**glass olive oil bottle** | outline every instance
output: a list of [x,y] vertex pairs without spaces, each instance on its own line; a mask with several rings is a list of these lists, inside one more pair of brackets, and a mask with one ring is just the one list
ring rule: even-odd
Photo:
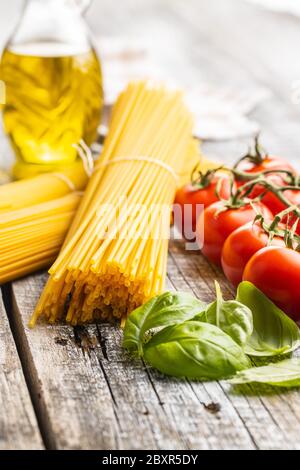
[[16,177],[25,177],[29,174],[58,169],[62,165],[69,165],[77,159],[76,145],[82,139],[89,145],[96,139],[103,103],[101,67],[96,53],[90,43],[77,1],[63,0],[28,0],[26,4],[22,19],[15,33],[3,52],[0,69],[0,78],[4,81],[6,88],[6,102],[3,108],[4,127],[16,153],[17,161],[14,171]]

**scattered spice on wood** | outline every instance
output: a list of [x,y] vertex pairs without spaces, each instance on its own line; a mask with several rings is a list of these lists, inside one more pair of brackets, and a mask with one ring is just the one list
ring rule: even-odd
[[212,414],[216,414],[221,411],[221,407],[220,403],[215,402],[211,402],[207,404],[202,402],[202,404],[206,410]]
[[87,330],[82,326],[75,326],[74,329],[75,342],[77,346],[81,348],[83,352],[89,354],[91,350],[94,350],[98,343],[96,336],[90,336]]
[[68,342],[67,339],[59,337],[56,337],[55,339],[55,343],[62,346],[66,346]]

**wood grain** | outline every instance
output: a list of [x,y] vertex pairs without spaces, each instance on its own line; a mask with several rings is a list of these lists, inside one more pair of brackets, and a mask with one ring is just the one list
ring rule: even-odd
[[33,408],[25,381],[23,373],[6,315],[0,289],[0,411],[0,450],[11,450],[42,449],[43,445],[41,437]]
[[[298,434],[300,430],[300,421],[298,416],[300,395],[298,391],[289,391],[279,390],[273,387],[269,387],[257,389],[253,386],[244,386],[237,389],[229,386],[226,382],[216,383],[203,384],[212,392],[212,401],[226,402],[226,408],[233,407],[248,433],[255,448],[264,449],[300,449],[300,440]],[[220,283],[225,295],[232,296],[232,289],[219,271],[208,263],[202,255],[186,252],[182,243],[174,243],[170,246],[169,269],[169,279],[172,284],[177,283],[176,287],[180,285],[185,286],[185,291],[189,287],[192,292],[202,299],[208,301],[212,298],[212,291],[210,295],[208,290],[213,290],[213,282],[216,278]],[[197,393],[199,384],[190,384]],[[291,418],[293,426],[288,425]]]
[[237,413],[226,397],[222,413],[224,420],[231,428],[231,433],[225,434],[218,415],[212,416],[201,403],[209,403],[213,398],[204,385],[196,385],[196,392],[190,383],[166,378],[148,369],[140,360],[130,360],[121,348],[122,334],[119,328],[108,325],[100,325],[74,329],[67,326],[55,326],[39,325],[34,331],[27,329],[27,323],[45,280],[45,276],[36,275],[15,283],[13,288],[15,325],[19,333],[18,341],[22,354],[24,365],[43,428],[43,433],[48,436],[48,443],[51,448],[66,449],[137,449],[150,448],[161,449],[210,448],[218,445],[223,448],[252,448],[253,444],[249,435]]
[[[122,334],[121,329],[106,324],[74,329],[68,326],[49,326],[41,324],[34,331],[27,329],[27,323],[45,280],[45,276],[38,275],[16,282],[13,287],[14,307],[14,316],[19,334],[18,341],[32,393],[35,397],[35,405],[50,447],[61,449],[150,449],[267,449],[300,448],[299,393],[289,392],[283,395],[272,389],[267,396],[258,392],[254,396],[252,387],[246,387],[238,394],[225,383],[210,382],[200,383],[166,378],[138,360],[131,360],[121,348]],[[189,291],[209,302],[213,299],[213,280],[217,278],[221,282],[225,295],[230,296],[231,290],[220,272],[213,267],[198,253],[186,252],[182,242],[171,242],[168,275],[169,288]],[[210,413],[205,406],[212,402],[220,404],[221,410],[215,414]]]
[[[270,12],[245,1],[237,0],[164,0],[150,0],[146,2],[135,0],[126,0],[118,4],[118,8],[114,9],[110,0],[102,0],[101,5],[94,2],[88,16],[89,21],[96,35],[128,36],[137,40],[141,36],[149,45],[153,59],[170,79],[174,79],[188,89],[195,87],[201,82],[210,83],[219,87],[228,86],[239,89],[252,89],[261,85],[271,91],[271,97],[257,107],[250,115],[260,123],[262,129],[261,140],[270,152],[283,155],[291,160],[300,162],[300,144],[299,139],[300,105],[293,97],[295,83],[300,80],[300,62],[298,58],[299,26],[300,20],[292,15]],[[204,149],[207,155],[216,156],[227,162],[231,162],[244,153],[251,141],[249,137],[231,141],[217,142],[204,142]],[[104,21],[108,17],[112,21]]]

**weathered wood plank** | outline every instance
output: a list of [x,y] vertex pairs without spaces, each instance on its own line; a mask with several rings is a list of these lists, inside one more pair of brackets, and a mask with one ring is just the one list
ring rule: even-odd
[[15,450],[38,449],[43,449],[43,445],[35,415],[26,384],[12,334],[8,322],[0,291],[0,411],[0,450]]
[[[67,326],[50,326],[40,325],[31,332],[26,325],[44,281],[44,276],[38,275],[15,283],[13,290],[15,301],[14,314],[23,356],[26,360],[26,367],[44,431],[48,434],[51,447],[64,449],[77,448],[95,448],[99,449],[118,448],[222,449],[257,448],[267,449],[300,448],[299,393],[289,392],[283,395],[273,390],[271,395],[265,396],[259,392],[251,393],[251,387],[246,387],[238,395],[228,384],[215,382],[199,383],[167,378],[145,366],[138,360],[131,361],[121,348],[122,334],[120,329],[107,324],[74,329]],[[231,290],[219,273],[199,254],[186,252],[182,243],[172,242],[170,252],[168,275],[170,287],[192,292],[207,301],[211,301],[213,297],[213,279],[218,278],[228,296]],[[213,402],[220,404],[221,411],[213,415],[203,406]],[[293,426],[288,425],[293,410]]]
[[44,431],[48,436],[49,444],[52,448],[67,449],[152,448],[184,448],[184,445],[168,414],[162,412],[162,407],[152,387],[147,374],[140,362],[130,362],[120,348],[121,334],[119,330],[107,325],[76,329],[66,326],[52,326],[40,325],[33,331],[27,329],[27,323],[46,277],[37,275],[15,283],[13,289],[15,326],[19,333],[19,343],[35,402]]
[[[261,125],[263,142],[271,152],[283,155],[291,160],[300,162],[299,125],[300,107],[293,97],[295,83],[300,79],[300,66],[296,44],[299,39],[299,18],[266,11],[248,3],[237,0],[229,0],[222,2],[215,0],[204,0],[201,5],[196,1],[190,2],[189,6],[182,0],[174,0],[167,6],[173,15],[173,26],[177,24],[182,46],[188,53],[188,59],[182,59],[185,63],[184,72],[188,81],[201,80],[248,89],[254,86],[263,86],[271,90],[272,97],[258,107],[252,115]],[[204,147],[208,153],[216,154],[228,161],[235,159],[245,148],[245,138],[241,140],[217,143],[207,143]]]
[[[116,448],[117,423],[114,413],[114,406],[96,355],[86,342],[86,351],[81,348],[82,336],[78,329],[75,337],[73,329],[66,326],[52,327],[45,325],[40,325],[33,331],[28,330],[27,323],[45,280],[45,276],[37,276],[15,283],[13,294],[15,328],[19,334],[17,338],[29,384],[43,430],[48,438],[48,446],[53,449]],[[95,338],[91,333],[90,338]]]
[[[204,386],[200,385],[198,397],[194,392],[189,382],[165,377],[161,374],[147,367],[146,372],[149,380],[143,390],[143,402],[145,411],[149,417],[153,414],[157,402],[160,406],[160,412],[163,423],[163,434],[171,430],[174,435],[180,437],[180,447],[176,447],[176,442],[170,441],[171,448],[187,449],[234,448],[253,448],[251,438],[233,408],[224,406],[221,414],[212,415],[204,407],[212,401]],[[124,361],[124,352],[120,350],[121,332],[117,330],[112,333],[111,327],[107,326],[103,334],[106,344],[107,356],[110,360],[107,364],[107,378],[110,383],[115,396],[119,396],[122,391],[116,379],[121,362],[125,375],[130,377],[133,365],[131,361]],[[139,377],[144,374],[143,365],[137,360],[135,367],[137,381],[132,383],[130,388],[139,388]],[[223,425],[227,423],[232,432],[225,434],[221,422],[224,416]],[[157,434],[158,422],[154,416],[153,425],[153,433]],[[162,448],[160,443],[157,448]]]
[[[130,359],[121,348],[122,334],[120,329],[107,324],[74,329],[67,326],[52,326],[38,325],[35,330],[28,330],[27,322],[46,277],[37,275],[15,283],[13,288],[14,300],[14,315],[23,357],[26,361],[25,369],[29,375],[29,380],[43,427],[52,448],[68,449],[73,448],[107,449],[112,448],[198,449],[221,448],[255,448],[248,432],[236,411],[230,404],[224,394],[221,415],[211,415],[203,406],[213,400],[203,384],[199,386],[196,393],[188,382],[169,379],[145,367],[141,361]],[[224,423],[232,431],[224,433]]]
[[[248,432],[254,446],[261,449],[300,449],[300,422],[299,415],[300,409],[299,404],[300,396],[298,391],[284,391],[269,387],[268,394],[264,395],[261,390],[256,389],[252,386],[243,387],[239,389],[239,393],[233,388],[224,382],[212,382],[203,384],[192,383],[191,386],[197,396],[202,397],[202,387],[206,388],[213,401],[224,403],[228,412],[232,407],[243,422],[243,426]],[[223,291],[229,296],[232,289],[219,271],[205,260],[202,255],[191,252],[187,252],[184,248],[184,243],[172,243],[170,248],[169,269],[169,278],[174,286],[183,283],[202,300],[210,301],[212,297],[208,289],[214,290],[214,279],[218,279],[222,286]],[[233,432],[230,428],[223,426],[224,432]]]
[[[261,104],[251,115],[262,125],[262,141],[270,151],[300,162],[299,126],[300,118],[300,105],[293,98],[293,86],[300,78],[300,63],[298,59],[299,19],[292,16],[269,12],[239,0],[228,0],[221,2],[217,0],[188,0],[167,0],[163,1],[151,0],[145,4],[137,1],[122,1],[115,10],[110,0],[103,0],[100,5],[94,2],[88,16],[89,21],[96,35],[106,34],[120,36],[139,37],[148,40],[152,57],[166,73],[168,77],[190,88],[202,82],[245,89],[261,86],[271,89],[272,97]],[[239,139],[234,141],[218,142],[204,142],[204,150],[208,155],[217,156],[227,162],[232,162],[244,153],[251,139]]]

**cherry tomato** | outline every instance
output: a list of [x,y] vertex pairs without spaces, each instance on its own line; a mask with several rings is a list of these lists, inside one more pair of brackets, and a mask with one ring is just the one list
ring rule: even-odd
[[295,174],[296,170],[293,167],[288,161],[281,157],[275,156],[267,155],[264,157],[262,157],[258,164],[252,161],[244,160],[239,164],[238,169],[248,173],[259,173],[268,170],[285,170]]
[[[264,157],[261,154],[259,148],[258,140],[256,139],[255,147],[256,153],[253,160],[244,160],[238,165],[238,169],[244,172],[252,174],[260,173],[264,171],[271,171],[282,170],[287,171],[293,174],[297,173],[295,169],[288,161],[281,157],[268,155]],[[262,202],[271,210],[274,215],[276,215],[286,207],[271,190],[266,192],[266,189],[263,185],[256,185],[249,197],[255,198],[265,192],[265,196],[262,198]],[[285,173],[267,174],[265,177],[268,181],[278,186],[282,186],[286,185],[285,180]],[[296,190],[297,191],[287,191],[283,193],[287,198],[291,202],[296,204],[300,203],[300,192]],[[239,185],[244,184],[241,181]],[[255,162],[255,158],[257,158],[257,162]]]
[[[256,173],[260,173],[264,171],[273,171],[280,170],[287,171],[293,174],[297,173],[295,169],[288,161],[281,157],[269,155],[263,156],[258,140],[256,136],[255,143],[255,153],[249,157],[247,157],[238,164],[238,170],[255,175]],[[266,191],[266,188],[262,185],[256,185],[249,197],[254,198],[266,192],[264,197],[263,196],[262,201],[271,211],[275,215],[286,207],[272,191]],[[286,174],[278,172],[279,173],[269,174],[265,175],[266,180],[278,186],[286,186],[285,179]],[[293,203],[297,203],[296,200],[300,200],[300,195],[298,196],[297,191],[287,191],[285,194],[287,198]],[[245,183],[240,181],[239,186]]]
[[[200,216],[197,225],[197,230],[198,240],[202,241],[202,253],[211,261],[216,264],[221,264],[221,255],[224,244],[227,238],[233,231],[247,223],[252,221],[256,218],[256,213],[253,207],[249,204],[237,209],[230,209],[220,212],[220,210],[224,209],[224,204],[222,201],[218,201],[205,209]],[[271,221],[273,217],[272,213],[262,203],[255,203],[254,207],[262,214],[266,221]]]
[[[287,208],[288,206],[278,198],[275,194],[270,191],[269,190],[261,200],[265,206],[267,206],[275,216]],[[290,204],[300,206],[300,190],[288,190],[281,192],[289,202]],[[289,227],[293,225],[297,217],[291,214],[289,219],[287,216],[282,219],[282,223],[289,223]],[[264,191],[263,187],[256,186],[250,196],[252,198],[256,197]],[[270,177],[275,184],[280,185],[280,177],[272,174],[272,177]],[[300,235],[300,220],[296,231]],[[284,181],[281,185],[285,185]]]
[[[191,183],[184,186],[178,190],[175,199],[174,216],[175,224],[180,231],[189,239],[191,233],[195,233],[197,220],[199,213],[199,209],[197,212],[197,206],[201,205],[205,208],[219,200],[218,196],[216,194],[216,190],[219,180],[221,179],[219,194],[222,199],[229,199],[231,188],[231,178],[225,173],[223,174],[215,174],[208,184],[209,185],[199,188]],[[176,204],[178,204],[181,210],[179,215],[176,214]],[[235,184],[233,188],[235,190]]]
[[[226,240],[223,247],[221,260],[224,273],[229,281],[236,287],[242,280],[244,270],[247,263],[252,256],[258,251],[268,245],[269,236],[263,229],[259,223],[254,224],[251,222],[240,227],[230,234]],[[275,237],[272,241],[272,245],[284,246],[284,240],[279,237]]]
[[251,282],[271,299],[275,304],[296,321],[300,320],[300,253],[294,250],[284,247],[271,246],[261,249],[251,257],[245,268],[243,275],[243,279]]
[[[271,211],[275,215],[285,209],[288,206],[278,198],[276,194],[271,191],[266,191],[266,188],[262,185],[256,185],[251,193],[249,197],[253,199],[266,192],[262,199],[263,204],[267,206]],[[300,190],[285,190],[287,191],[282,191],[282,195],[292,204],[296,205],[300,204]],[[266,176],[267,180],[277,186],[286,186],[286,184],[283,177],[278,174]]]

